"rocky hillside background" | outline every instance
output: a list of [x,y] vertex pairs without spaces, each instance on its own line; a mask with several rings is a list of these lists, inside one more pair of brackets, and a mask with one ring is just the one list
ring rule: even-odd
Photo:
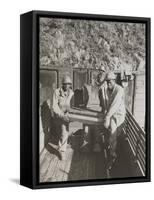
[[99,21],[81,20],[64,19],[46,18],[40,18],[40,65],[42,66],[67,67],[93,68],[98,69],[103,66],[107,69],[115,69],[127,68],[131,67],[131,69],[136,70],[139,68],[144,69],[145,65],[145,25],[143,24],[128,23],[106,22]]

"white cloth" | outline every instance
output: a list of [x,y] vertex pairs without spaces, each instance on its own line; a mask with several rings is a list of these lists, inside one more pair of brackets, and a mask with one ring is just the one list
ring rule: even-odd
[[103,106],[105,111],[106,117],[110,117],[109,118],[114,120],[117,126],[117,127],[121,125],[124,122],[125,118],[126,111],[125,108],[125,100],[124,91],[122,87],[120,85],[116,84],[115,84],[114,88],[111,92],[105,85],[100,88],[101,90],[101,95],[102,95],[100,104]]

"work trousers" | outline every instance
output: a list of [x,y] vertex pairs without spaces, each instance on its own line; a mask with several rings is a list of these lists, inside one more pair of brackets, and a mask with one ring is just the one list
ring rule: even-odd
[[116,122],[115,124],[115,120],[111,118],[110,122],[109,133],[109,140],[110,154],[111,156],[115,157],[116,155],[117,140],[117,133],[118,135],[117,127],[118,129]]
[[122,131],[122,127],[124,124],[124,120],[122,120],[117,126],[117,124],[114,118],[111,118],[110,122],[110,126],[108,130],[109,132],[109,141],[108,139],[109,143],[110,154],[112,157],[116,157],[117,156],[116,152],[117,148],[118,137],[120,136]]
[[121,133],[121,127],[123,123],[119,126],[118,127],[115,120],[111,118],[110,122],[110,126],[106,129],[103,125],[101,126],[95,126],[95,130],[93,138],[93,142],[94,144],[97,143],[101,144],[103,138],[104,138],[105,146],[105,148],[109,150],[109,152],[110,156],[114,157],[116,156],[117,144],[118,137]]

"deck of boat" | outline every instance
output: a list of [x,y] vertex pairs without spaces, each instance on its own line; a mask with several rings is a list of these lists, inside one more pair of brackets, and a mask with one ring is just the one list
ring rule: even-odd
[[46,149],[45,148],[41,156],[40,163],[40,182],[48,182],[61,181],[82,180],[104,178],[106,178],[106,172],[104,166],[104,159],[102,153],[98,153],[78,152],[72,149],[70,145],[68,145],[66,153],[66,158],[63,162],[59,159],[58,155],[52,152],[54,150],[48,146],[48,150]]
[[94,153],[91,147],[91,151],[86,151],[86,145],[81,148],[74,148],[70,141],[67,147],[66,156],[66,160],[60,161],[58,151],[55,150],[51,144],[47,144],[40,156],[40,182],[48,182],[67,181],[84,180],[97,179],[117,178],[138,176],[140,175],[136,173],[136,169],[132,171],[131,161],[128,159],[128,155],[131,155],[130,152],[128,143],[127,138],[122,137],[121,142],[120,141],[117,150],[119,155],[117,160],[114,164],[113,168],[110,172],[106,167],[107,161],[107,151],[105,148],[105,144],[102,143],[101,149],[102,148],[101,152]]

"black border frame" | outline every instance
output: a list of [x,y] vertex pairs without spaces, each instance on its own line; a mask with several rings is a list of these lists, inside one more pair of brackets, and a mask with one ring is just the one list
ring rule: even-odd
[[[21,126],[20,133],[20,184],[34,189],[47,188],[67,187],[78,186],[103,185],[109,184],[132,183],[143,182],[147,182],[151,181],[151,112],[151,44],[151,18],[138,17],[118,16],[105,15],[76,13],[57,12],[43,11],[31,11],[20,16],[20,68],[21,66],[20,75],[20,122]],[[136,177],[96,180],[71,181],[61,182],[51,182],[39,183],[39,17],[49,17],[70,19],[93,20],[102,21],[117,22],[144,23],[146,26],[146,121],[145,125],[146,129],[146,177]]]

